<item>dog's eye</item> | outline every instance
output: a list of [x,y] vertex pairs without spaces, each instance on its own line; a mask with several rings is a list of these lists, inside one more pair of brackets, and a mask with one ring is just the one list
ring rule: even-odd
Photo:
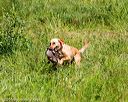
[[51,43],[50,44],[51,46]]
[[55,44],[55,42],[52,43]]

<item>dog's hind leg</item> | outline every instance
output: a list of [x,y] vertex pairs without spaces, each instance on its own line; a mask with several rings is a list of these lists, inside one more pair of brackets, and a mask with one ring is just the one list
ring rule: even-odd
[[79,53],[75,55],[74,58],[76,64],[79,65],[80,65],[81,58],[80,53]]

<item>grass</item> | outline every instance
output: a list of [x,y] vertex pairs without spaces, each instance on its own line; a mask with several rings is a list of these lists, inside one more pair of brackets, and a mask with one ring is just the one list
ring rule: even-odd
[[[128,102],[128,37],[128,31],[127,33],[128,25],[128,1],[126,0],[118,1],[120,0],[73,0],[62,0],[64,1],[56,0],[28,0],[30,1],[22,0],[0,0],[0,101],[23,101],[64,102]],[[64,42],[75,47],[80,48],[82,47],[82,42],[87,38],[90,42],[90,46],[83,55],[83,57],[80,68],[77,68],[74,63],[70,65],[60,66],[55,72],[49,63],[47,65],[47,59],[45,55],[45,50],[49,45],[50,38],[58,37],[64,40]]]

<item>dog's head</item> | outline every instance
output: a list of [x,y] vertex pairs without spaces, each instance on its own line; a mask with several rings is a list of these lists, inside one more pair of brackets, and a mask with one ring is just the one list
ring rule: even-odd
[[50,49],[59,50],[61,49],[64,43],[63,41],[57,38],[53,38],[55,39],[51,39],[50,44]]

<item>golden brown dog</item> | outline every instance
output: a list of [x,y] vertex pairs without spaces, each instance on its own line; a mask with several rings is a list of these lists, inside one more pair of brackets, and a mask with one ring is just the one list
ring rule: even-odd
[[53,38],[55,39],[51,39],[50,44],[50,48],[56,50],[54,51],[58,51],[62,53],[63,53],[63,58],[59,59],[58,58],[58,63],[61,64],[63,64],[64,61],[66,61],[70,62],[74,59],[77,65],[79,65],[81,60],[81,53],[83,53],[88,46],[90,44],[86,41],[85,40],[84,45],[79,51],[77,48],[70,46],[66,44],[61,40],[57,38]]

